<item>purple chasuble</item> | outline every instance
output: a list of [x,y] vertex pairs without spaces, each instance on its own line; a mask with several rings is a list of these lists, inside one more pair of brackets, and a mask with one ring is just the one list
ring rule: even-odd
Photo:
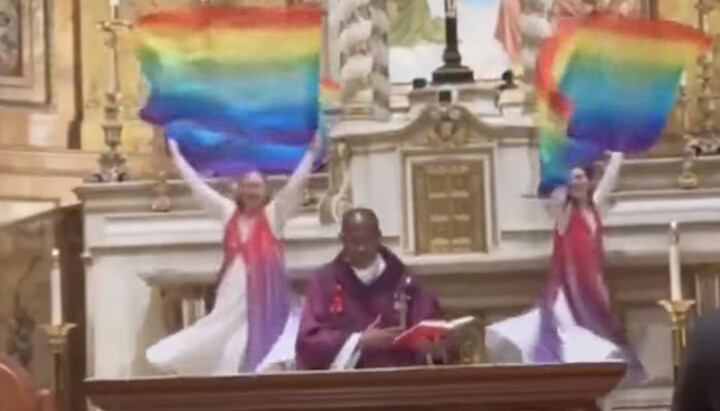
[[[425,292],[400,260],[388,249],[382,248],[380,253],[386,264],[385,270],[372,284],[366,285],[359,280],[350,266],[339,255],[309,280],[306,289],[306,300],[296,344],[297,369],[312,370],[328,369],[344,344],[353,333],[362,332],[381,315],[380,328],[396,326],[401,323],[395,307],[395,296],[402,291],[409,296],[408,309],[408,325],[412,326],[423,320],[440,317],[439,305],[436,298]],[[424,364],[424,356],[405,349],[390,349],[373,351],[363,351],[356,368],[375,368],[420,365]]]

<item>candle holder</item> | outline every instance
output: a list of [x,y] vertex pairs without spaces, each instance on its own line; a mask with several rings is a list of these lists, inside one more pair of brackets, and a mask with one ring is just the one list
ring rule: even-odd
[[107,36],[106,45],[110,50],[111,54],[110,77],[110,85],[105,95],[104,118],[102,125],[104,140],[107,150],[102,153],[98,161],[99,169],[88,178],[89,182],[120,182],[128,179],[128,173],[126,167],[126,158],[120,151],[122,143],[122,123],[120,119],[121,106],[120,101],[122,95],[120,86],[119,67],[119,53],[118,44],[120,32],[132,30],[132,23],[119,18],[117,6],[112,4],[110,19],[100,22],[97,27]]
[[42,326],[48,338],[48,344],[53,357],[54,378],[53,387],[57,411],[69,411],[67,400],[68,400],[66,386],[67,378],[67,360],[66,362],[68,336],[71,330],[76,327],[76,324],[71,323],[55,324],[50,324]]
[[672,348],[674,380],[677,384],[680,369],[682,362],[685,349],[687,345],[687,334],[688,312],[695,304],[694,300],[662,300],[658,302],[666,311],[670,318],[671,326],[673,348]]

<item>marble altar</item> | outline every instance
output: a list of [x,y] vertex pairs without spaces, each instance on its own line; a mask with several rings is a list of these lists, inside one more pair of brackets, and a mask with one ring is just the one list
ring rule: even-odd
[[[337,217],[348,204],[374,208],[380,218],[385,240],[440,298],[448,313],[472,313],[487,323],[518,313],[533,303],[547,266],[552,228],[533,192],[537,180],[536,152],[531,118],[519,111],[497,109],[494,82],[480,82],[451,90],[451,102],[439,103],[436,88],[396,92],[396,108],[390,121],[348,120],[339,122],[332,133],[334,151],[327,173],[314,175],[308,191],[308,207],[287,227],[287,259],[292,277],[299,289],[306,274],[331,258],[339,249]],[[144,360],[145,349],[173,329],[197,317],[198,288],[211,281],[220,261],[220,225],[209,219],[196,207],[182,181],[170,181],[165,189],[173,207],[169,212],[152,212],[156,182],[143,180],[116,184],[85,184],[75,190],[85,209],[88,377],[99,379],[127,379],[158,374]],[[705,186],[692,192],[674,189],[680,159],[628,159],[624,165],[614,207],[607,220],[606,245],[613,296],[624,326],[646,366],[650,377],[647,386],[618,392],[611,407],[667,409],[672,374],[670,337],[667,316],[655,302],[668,294],[667,232],[670,221],[679,221],[682,233],[682,258],[688,286],[696,270],[720,262],[715,246],[720,238],[720,177],[710,171],[720,163],[720,159],[709,157],[697,165]],[[162,299],[175,289],[175,298],[190,300],[184,316],[172,311]],[[272,185],[282,184],[282,177],[271,180]]]

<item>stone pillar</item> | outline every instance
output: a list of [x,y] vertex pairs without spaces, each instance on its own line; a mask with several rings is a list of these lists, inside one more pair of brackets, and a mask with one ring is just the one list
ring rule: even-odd
[[389,118],[390,110],[390,95],[391,91],[388,66],[389,58],[388,36],[389,26],[385,0],[338,0],[335,18],[339,20],[340,32],[340,53],[342,96],[346,116]]
[[387,11],[387,0],[372,0],[370,9],[373,26],[373,33],[370,44],[374,60],[372,79],[374,114],[377,119],[390,119],[391,111],[390,101],[391,97],[391,85],[389,73],[389,19]]

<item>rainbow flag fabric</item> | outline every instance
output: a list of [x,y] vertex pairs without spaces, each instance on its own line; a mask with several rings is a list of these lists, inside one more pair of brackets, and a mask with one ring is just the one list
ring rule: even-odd
[[189,162],[201,173],[219,176],[234,176],[254,169],[267,173],[286,173],[292,171],[303,156],[319,128],[319,82],[322,16],[320,8],[314,4],[289,7],[228,7],[202,6],[162,11],[141,17],[135,25],[139,59],[150,90],[150,95],[140,115],[143,120],[163,128],[166,136],[177,141]]
[[711,44],[711,39],[700,31],[674,22],[624,17],[596,13],[583,18],[564,21],[558,26],[554,35],[545,40],[538,55],[536,77],[538,96],[537,126],[539,135],[541,170],[541,188],[547,189],[566,184],[571,167],[587,165],[603,156],[605,151],[639,152],[649,149],[658,139],[675,104],[682,74]]

